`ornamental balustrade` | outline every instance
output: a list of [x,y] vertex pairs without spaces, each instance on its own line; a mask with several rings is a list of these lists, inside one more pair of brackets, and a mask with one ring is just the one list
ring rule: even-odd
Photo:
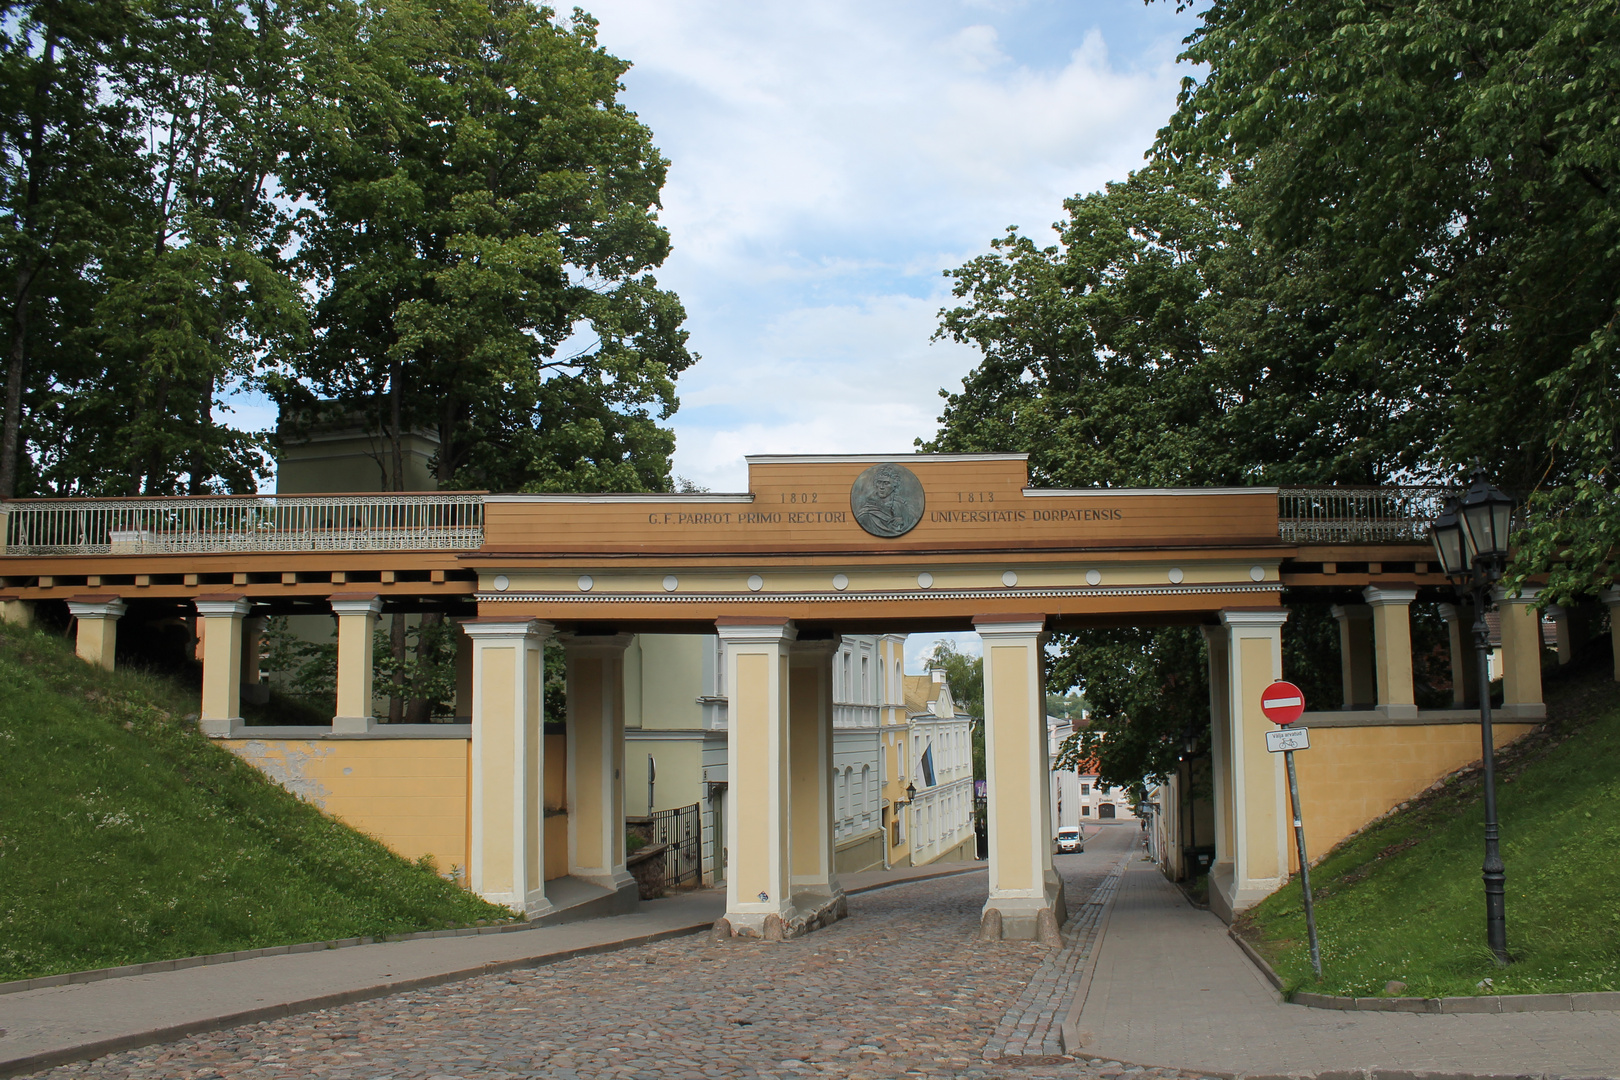
[[413,494],[409,495],[309,495],[17,500],[0,503],[0,517],[5,543],[0,548],[6,555],[69,555],[476,549],[483,545],[483,496],[479,494]]
[[[483,546],[483,494],[453,494],[220,496],[110,499],[29,499],[0,502],[0,550],[9,555],[68,555],[170,553],[419,550],[471,550]],[[1426,542],[1429,525],[1456,490],[1442,486],[1279,488],[1278,534],[1284,542],[1307,544]]]
[[1415,486],[1280,488],[1279,493],[1279,537],[1287,543],[1324,544],[1383,542],[1427,543],[1429,526],[1442,511],[1446,499],[1461,494],[1455,487]]

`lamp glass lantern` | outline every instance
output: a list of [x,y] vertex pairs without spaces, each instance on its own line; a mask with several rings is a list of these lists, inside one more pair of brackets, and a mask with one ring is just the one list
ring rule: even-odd
[[1508,551],[1508,540],[1514,503],[1513,499],[1491,484],[1482,468],[1475,470],[1469,490],[1458,510],[1470,565],[1482,561],[1497,563],[1504,561]]
[[1458,577],[1466,573],[1468,568],[1462,525],[1455,504],[1451,504],[1431,525],[1431,536],[1442,572],[1449,577]]
[[908,803],[914,802],[916,794],[916,789],[914,783],[908,783],[906,790]]

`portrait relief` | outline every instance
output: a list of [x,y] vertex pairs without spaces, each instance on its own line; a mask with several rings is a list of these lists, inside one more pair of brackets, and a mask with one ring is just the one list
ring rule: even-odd
[[865,470],[855,481],[851,490],[851,504],[854,515],[863,529],[873,535],[886,538],[898,537],[910,531],[921,519],[926,504],[922,484],[912,471],[898,464],[885,462]]

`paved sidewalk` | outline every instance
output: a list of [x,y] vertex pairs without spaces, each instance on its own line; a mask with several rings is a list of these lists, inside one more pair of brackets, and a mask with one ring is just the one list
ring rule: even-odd
[[[488,974],[532,968],[580,956],[703,931],[725,912],[724,891],[709,889],[645,902],[637,913],[514,933],[415,940],[275,956],[0,995],[0,1077],[194,1034],[306,1012]],[[848,892],[861,892],[903,882],[984,870],[980,862],[845,875],[843,882]]]
[[1232,1075],[1307,1076],[1374,1070],[1471,1076],[1620,1077],[1620,1024],[1613,1013],[1419,1014],[1338,1012],[1285,1004],[1228,936],[1217,917],[1193,908],[1153,865],[1139,858],[1130,862],[1096,953],[1096,969],[1077,1021],[1064,1027],[1068,1051],[1091,1058]]

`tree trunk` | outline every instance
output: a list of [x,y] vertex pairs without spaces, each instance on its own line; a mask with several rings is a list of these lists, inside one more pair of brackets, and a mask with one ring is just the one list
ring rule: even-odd
[[[409,701],[406,711],[406,721],[412,723],[432,723],[432,707],[436,703],[426,698],[412,696]],[[444,617],[442,613],[431,612],[420,615],[419,633],[442,624]],[[422,659],[419,648],[418,655],[419,664]],[[452,655],[451,662],[455,660]]]
[[[27,354],[27,328],[32,286],[45,260],[42,256],[23,259],[16,278],[12,324],[12,336],[6,382],[4,422],[0,430],[0,499],[15,497],[16,492],[20,445],[21,401]],[[55,39],[54,28],[46,33],[40,60],[39,74],[34,86],[27,158],[27,178],[22,220],[18,223],[24,233],[37,226],[33,213],[40,201],[48,163],[43,159],[47,104],[53,83]]]
[[21,402],[26,362],[26,342],[31,271],[26,268],[19,271],[12,320],[12,334],[5,391],[3,434],[0,434],[0,499],[14,498],[16,491],[19,454]]

